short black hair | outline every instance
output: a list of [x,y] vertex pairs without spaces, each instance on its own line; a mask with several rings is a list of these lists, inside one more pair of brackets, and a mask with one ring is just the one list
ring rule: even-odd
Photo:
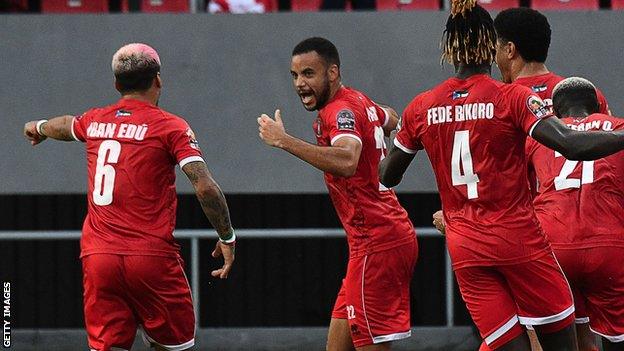
[[527,8],[514,8],[507,9],[499,13],[494,20],[494,24],[499,40],[513,42],[518,50],[521,57],[526,61],[543,63],[546,61],[551,40],[551,29],[547,19],[544,15],[535,10]]
[[294,56],[311,52],[316,52],[319,56],[323,58],[328,65],[334,64],[340,67],[340,60],[337,48],[332,42],[324,38],[318,37],[312,37],[302,41],[296,45],[292,52],[292,56]]
[[588,80],[580,77],[571,77],[563,80],[557,84],[553,90],[552,98],[553,100],[553,109],[558,117],[567,117],[569,114],[571,109],[580,107],[590,114],[599,112],[600,107],[595,86]]
[[158,61],[154,59],[145,59],[145,57],[139,57],[136,55],[125,56],[119,57],[119,63],[118,70],[114,72],[119,91],[123,93],[148,90],[152,85],[153,80],[160,71],[160,65]]

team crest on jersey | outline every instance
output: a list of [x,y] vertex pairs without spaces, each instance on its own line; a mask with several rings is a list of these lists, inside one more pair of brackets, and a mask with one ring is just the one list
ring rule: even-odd
[[189,128],[186,133],[186,134],[189,138],[189,143],[191,147],[195,149],[200,150],[200,147],[198,142],[193,131]]
[[543,85],[536,85],[531,87],[532,91],[536,93],[538,93],[543,92],[547,90],[547,85],[545,84],[541,84]]
[[117,118],[122,117],[126,117],[131,115],[132,113],[130,111],[119,109],[121,110],[117,110],[115,116]]
[[453,91],[452,95],[452,99],[454,100],[462,98],[466,98],[469,94],[470,93],[466,90],[463,90],[459,91]]
[[346,130],[355,131],[355,117],[352,111],[346,109],[339,112],[338,113],[336,118],[337,124],[337,129],[340,130]]
[[540,119],[548,116],[551,114],[550,110],[546,104],[544,103],[542,99],[535,95],[531,95],[527,100],[527,105],[530,111],[534,114],[536,118]]

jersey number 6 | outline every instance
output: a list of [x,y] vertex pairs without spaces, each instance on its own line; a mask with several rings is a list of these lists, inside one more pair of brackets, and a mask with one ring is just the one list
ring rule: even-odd
[[114,168],[111,164],[117,164],[121,149],[121,144],[115,140],[104,140],[99,147],[94,183],[93,196],[93,201],[96,205],[103,206],[110,205],[113,200],[113,191],[116,173]]

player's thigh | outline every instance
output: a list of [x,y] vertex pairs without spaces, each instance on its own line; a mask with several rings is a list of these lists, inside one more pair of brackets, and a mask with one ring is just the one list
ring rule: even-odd
[[582,290],[586,300],[590,326],[594,332],[612,342],[624,342],[624,266],[621,262],[624,255],[624,248],[616,247],[599,247],[585,250],[585,261],[588,268],[587,278]]
[[94,254],[82,258],[84,294],[84,308],[85,322],[90,349],[99,350],[115,347],[122,349],[129,349],[134,341],[137,327],[133,312],[126,296],[127,287],[124,276],[122,256],[105,254]]
[[129,297],[138,320],[144,333],[145,340],[154,345],[159,345],[169,350],[183,350],[194,346],[195,318],[190,288],[183,269],[183,262],[178,258],[147,256],[126,256],[124,260],[124,266],[129,289]]
[[328,333],[326,349],[328,351],[349,351],[354,350],[354,347],[351,338],[350,328],[347,319],[332,318],[330,322]]
[[599,342],[597,336],[590,329],[588,321],[587,323],[576,323],[577,339],[578,341],[579,351],[599,351],[598,342]]
[[555,332],[564,328],[574,322],[574,307],[572,294],[568,283],[553,254],[549,253],[528,262],[512,265],[500,266],[499,270],[505,277],[518,308],[518,316],[521,324],[533,326],[538,332]]
[[353,343],[356,348],[390,342],[411,336],[410,313],[410,295],[409,290],[414,267],[417,256],[417,245],[415,239],[414,242],[364,256],[350,259],[344,284],[347,318],[349,322]]
[[481,336],[490,349],[497,349],[513,340],[525,332],[518,322],[516,304],[508,287],[502,275],[493,267],[466,267],[455,270],[455,274],[462,297]]

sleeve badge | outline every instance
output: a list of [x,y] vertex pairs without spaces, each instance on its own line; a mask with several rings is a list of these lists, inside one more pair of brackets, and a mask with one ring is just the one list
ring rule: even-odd
[[355,131],[355,118],[354,114],[351,110],[345,109],[340,111],[339,111],[336,117],[337,127],[338,130],[344,130]]

